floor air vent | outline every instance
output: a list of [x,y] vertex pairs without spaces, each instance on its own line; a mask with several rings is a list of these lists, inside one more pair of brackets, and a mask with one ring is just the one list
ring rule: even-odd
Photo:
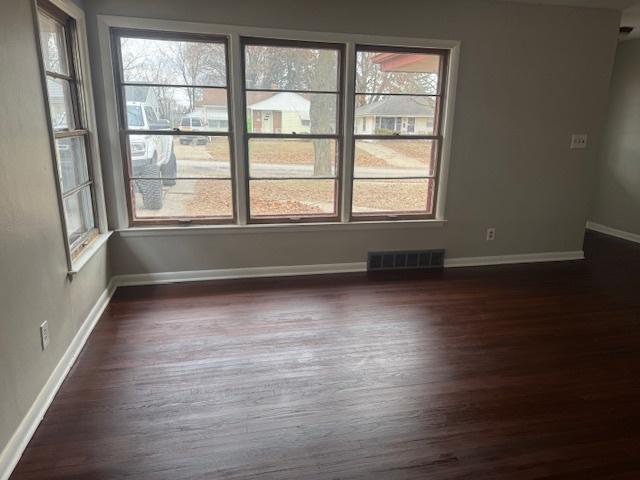
[[368,271],[416,269],[435,269],[444,267],[445,250],[428,250],[424,251],[417,251],[375,252],[368,252],[367,269]]

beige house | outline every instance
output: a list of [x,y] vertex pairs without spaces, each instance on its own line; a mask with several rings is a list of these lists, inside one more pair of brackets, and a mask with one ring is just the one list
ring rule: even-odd
[[279,92],[265,99],[259,101],[248,106],[249,131],[256,133],[288,133],[292,132],[301,133],[310,133],[310,101],[305,98],[301,95],[293,92]]

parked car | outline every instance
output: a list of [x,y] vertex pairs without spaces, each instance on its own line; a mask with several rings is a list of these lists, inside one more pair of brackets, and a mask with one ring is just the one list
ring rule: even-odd
[[[129,136],[129,142],[132,177],[142,177],[135,180],[136,189],[140,192],[145,209],[157,210],[163,208],[162,185],[172,186],[176,184],[177,165],[173,145],[173,135],[153,135],[141,133]],[[129,130],[138,130],[142,132],[146,130],[171,130],[171,125],[168,119],[159,119],[152,106],[139,102],[127,102],[127,117]]]
[[[186,132],[192,132],[205,131],[206,128],[205,124],[201,118],[192,116],[184,116],[181,120],[179,130]],[[207,143],[207,136],[198,136],[186,135],[184,136],[180,136],[179,142],[183,145],[190,144],[203,145]]]

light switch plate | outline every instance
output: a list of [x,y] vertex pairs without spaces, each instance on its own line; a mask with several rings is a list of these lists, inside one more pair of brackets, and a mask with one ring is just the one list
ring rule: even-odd
[[585,149],[587,148],[588,136],[587,134],[573,134],[571,137],[571,143],[570,148],[573,149]]

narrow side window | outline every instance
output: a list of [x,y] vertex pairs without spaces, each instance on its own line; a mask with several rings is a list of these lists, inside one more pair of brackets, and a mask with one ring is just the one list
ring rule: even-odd
[[39,34],[45,78],[49,117],[55,150],[57,171],[59,182],[60,202],[63,208],[65,228],[68,246],[73,260],[98,234],[96,216],[95,185],[90,161],[91,151],[87,126],[87,117],[81,84],[80,72],[77,48],[78,44],[76,23],[74,19],[48,2],[40,1],[38,5],[38,18]]

